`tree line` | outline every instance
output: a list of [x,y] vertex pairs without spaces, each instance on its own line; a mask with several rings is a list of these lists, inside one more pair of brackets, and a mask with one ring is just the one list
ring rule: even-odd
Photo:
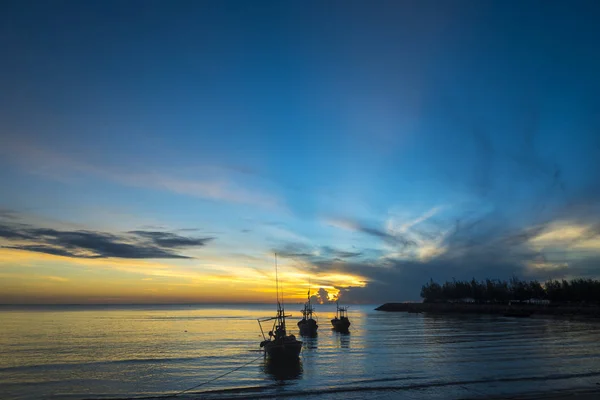
[[483,281],[478,281],[474,279],[470,281],[459,281],[455,280],[439,284],[431,280],[426,284],[422,286],[421,295],[425,302],[461,301],[467,298],[479,303],[506,303],[510,301],[525,301],[533,299],[542,300],[548,300],[552,302],[577,302],[600,303],[600,281],[591,279],[557,280],[550,280],[542,284],[537,281],[525,281],[514,277],[507,281],[487,279]]

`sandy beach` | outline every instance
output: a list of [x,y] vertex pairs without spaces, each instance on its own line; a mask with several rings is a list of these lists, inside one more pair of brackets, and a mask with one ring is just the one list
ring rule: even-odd
[[565,400],[571,400],[575,399],[580,400],[593,400],[600,399],[600,384],[597,388],[587,388],[564,390],[556,390],[549,392],[541,392],[522,394],[507,396],[492,397],[488,396],[462,398],[456,400],[480,400],[484,399],[489,400]]

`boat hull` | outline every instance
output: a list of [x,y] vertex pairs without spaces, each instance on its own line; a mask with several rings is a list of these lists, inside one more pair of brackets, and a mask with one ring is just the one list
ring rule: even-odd
[[312,337],[317,335],[317,333],[318,325],[314,319],[303,319],[297,323],[299,329],[300,335],[305,336]]
[[339,332],[346,332],[348,331],[351,324],[349,320],[347,318],[337,319],[339,318],[335,318],[331,320],[331,321],[333,329]]
[[302,342],[297,340],[293,341],[290,341],[283,343],[275,341],[265,341],[263,346],[265,354],[269,359],[274,360],[280,361],[289,360],[298,360],[302,347]]

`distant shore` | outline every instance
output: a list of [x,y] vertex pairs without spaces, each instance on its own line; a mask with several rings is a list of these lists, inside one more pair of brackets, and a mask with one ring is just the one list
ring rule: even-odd
[[[430,313],[457,313],[490,314],[503,315],[507,310],[508,305],[502,304],[453,303],[386,303],[374,309],[379,311],[419,313],[423,312]],[[600,318],[600,307],[596,306],[576,305],[546,305],[520,304],[511,306],[511,310],[530,312],[534,315],[557,316],[570,317],[575,316]]]

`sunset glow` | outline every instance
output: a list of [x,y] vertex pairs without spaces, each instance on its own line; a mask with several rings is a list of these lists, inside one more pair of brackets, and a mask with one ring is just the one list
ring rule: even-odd
[[421,285],[431,280],[519,277],[538,280],[600,276],[600,162],[598,136],[599,65],[596,14],[556,2],[542,13],[537,6],[510,7],[503,3],[405,2],[330,4],[306,2],[239,8],[222,3],[134,3],[74,2],[61,6],[13,2],[0,15],[5,22],[0,40],[7,58],[0,70],[0,303],[104,303],[275,302],[275,266],[277,257],[280,286],[288,301],[302,302],[310,288],[320,301],[339,299],[346,303],[420,300]]

